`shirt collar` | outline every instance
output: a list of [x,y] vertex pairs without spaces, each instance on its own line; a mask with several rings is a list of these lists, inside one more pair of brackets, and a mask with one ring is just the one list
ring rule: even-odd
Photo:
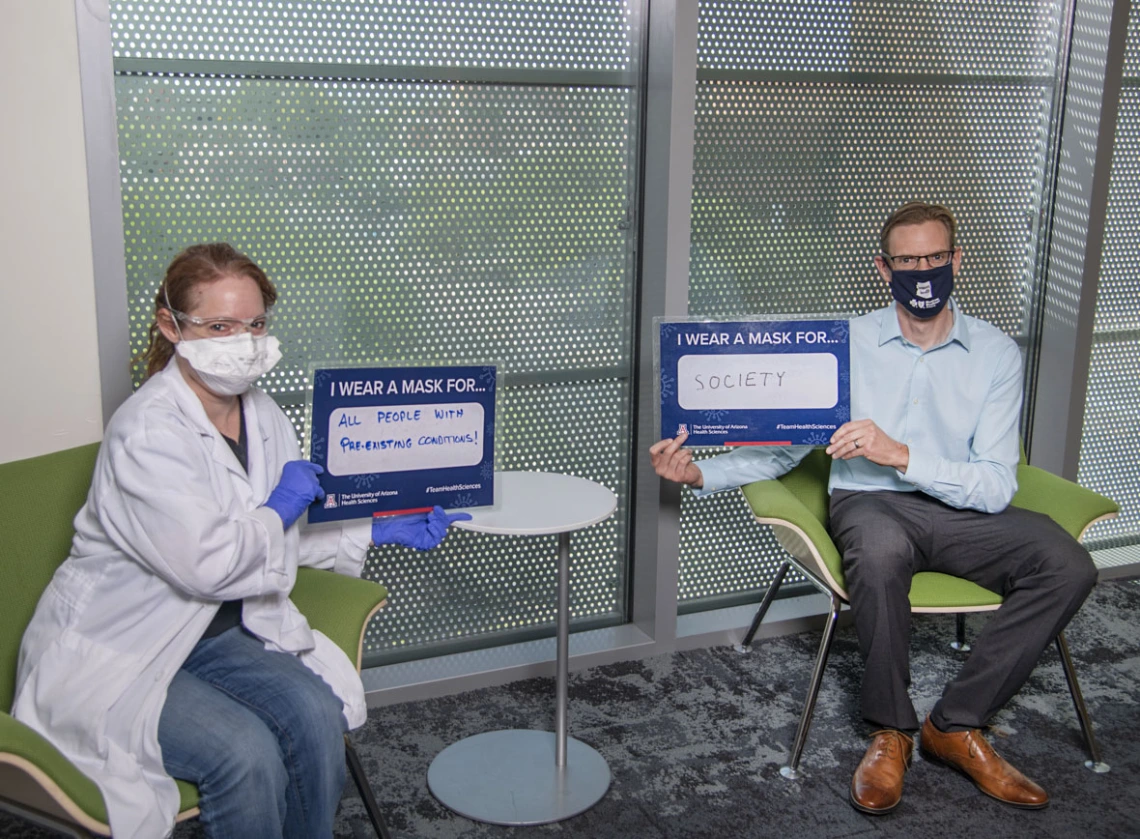
[[[947,302],[954,314],[954,319],[951,331],[945,342],[937,346],[942,346],[956,341],[969,353],[970,343],[969,328],[965,317],[953,298]],[[880,327],[879,347],[895,339],[904,340],[898,321],[897,302],[893,300],[887,308]]]

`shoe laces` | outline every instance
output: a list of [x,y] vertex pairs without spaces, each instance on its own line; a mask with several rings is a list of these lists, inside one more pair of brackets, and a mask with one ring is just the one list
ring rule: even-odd
[[969,730],[969,757],[973,759],[979,756],[989,758],[993,758],[997,757],[996,753],[990,743],[983,736],[980,729]]
[[882,740],[880,743],[880,750],[885,752],[888,757],[894,757],[904,755],[903,742],[913,743],[913,739],[901,731],[894,729],[882,729],[872,733],[870,736],[873,741],[881,735],[895,735],[882,738],[886,745],[882,745]]

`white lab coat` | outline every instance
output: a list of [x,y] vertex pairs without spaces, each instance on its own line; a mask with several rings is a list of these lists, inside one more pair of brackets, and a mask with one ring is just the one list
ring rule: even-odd
[[270,397],[255,388],[244,396],[249,470],[247,475],[172,361],[120,407],[106,429],[87,501],[76,517],[72,552],[44,591],[21,645],[13,715],[46,737],[101,787],[116,839],[160,837],[171,833],[179,799],[175,784],[164,771],[156,730],[170,680],[203,634],[222,600],[243,599],[242,623],[270,649],[294,653],[329,684],[342,701],[350,728],[361,726],[366,716],[363,688],[353,662],[325,636],[313,630],[288,598],[299,564],[359,574],[369,543],[369,521],[360,519],[343,526],[297,524],[285,531],[276,512],[262,506],[280,477],[284,463],[300,458],[294,427]]

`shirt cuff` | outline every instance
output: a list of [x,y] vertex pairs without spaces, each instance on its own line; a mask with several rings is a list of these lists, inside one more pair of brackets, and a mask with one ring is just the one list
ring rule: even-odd
[[698,488],[688,485],[696,497],[704,497],[725,489],[727,483],[723,468],[715,462],[716,458],[710,458],[696,464],[702,475],[702,487]]
[[935,480],[938,462],[938,456],[916,452],[914,447],[910,447],[908,465],[905,472],[898,472],[900,478],[922,490],[929,490]]

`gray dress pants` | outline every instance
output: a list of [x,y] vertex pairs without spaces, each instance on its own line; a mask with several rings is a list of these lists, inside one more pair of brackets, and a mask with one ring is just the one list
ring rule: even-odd
[[948,684],[930,716],[940,730],[979,728],[1021,688],[1044,650],[1066,626],[1096,582],[1097,572],[1088,552],[1049,517],[1011,506],[997,515],[953,508],[921,492],[858,492],[834,490],[830,503],[830,529],[842,556],[851,609],[865,665],[861,699],[862,716],[875,726],[914,731],[920,725],[908,693],[910,613],[908,594],[913,573],[935,570],[968,579],[1003,596],[1004,601],[972,643],[973,651],[954,680]]

